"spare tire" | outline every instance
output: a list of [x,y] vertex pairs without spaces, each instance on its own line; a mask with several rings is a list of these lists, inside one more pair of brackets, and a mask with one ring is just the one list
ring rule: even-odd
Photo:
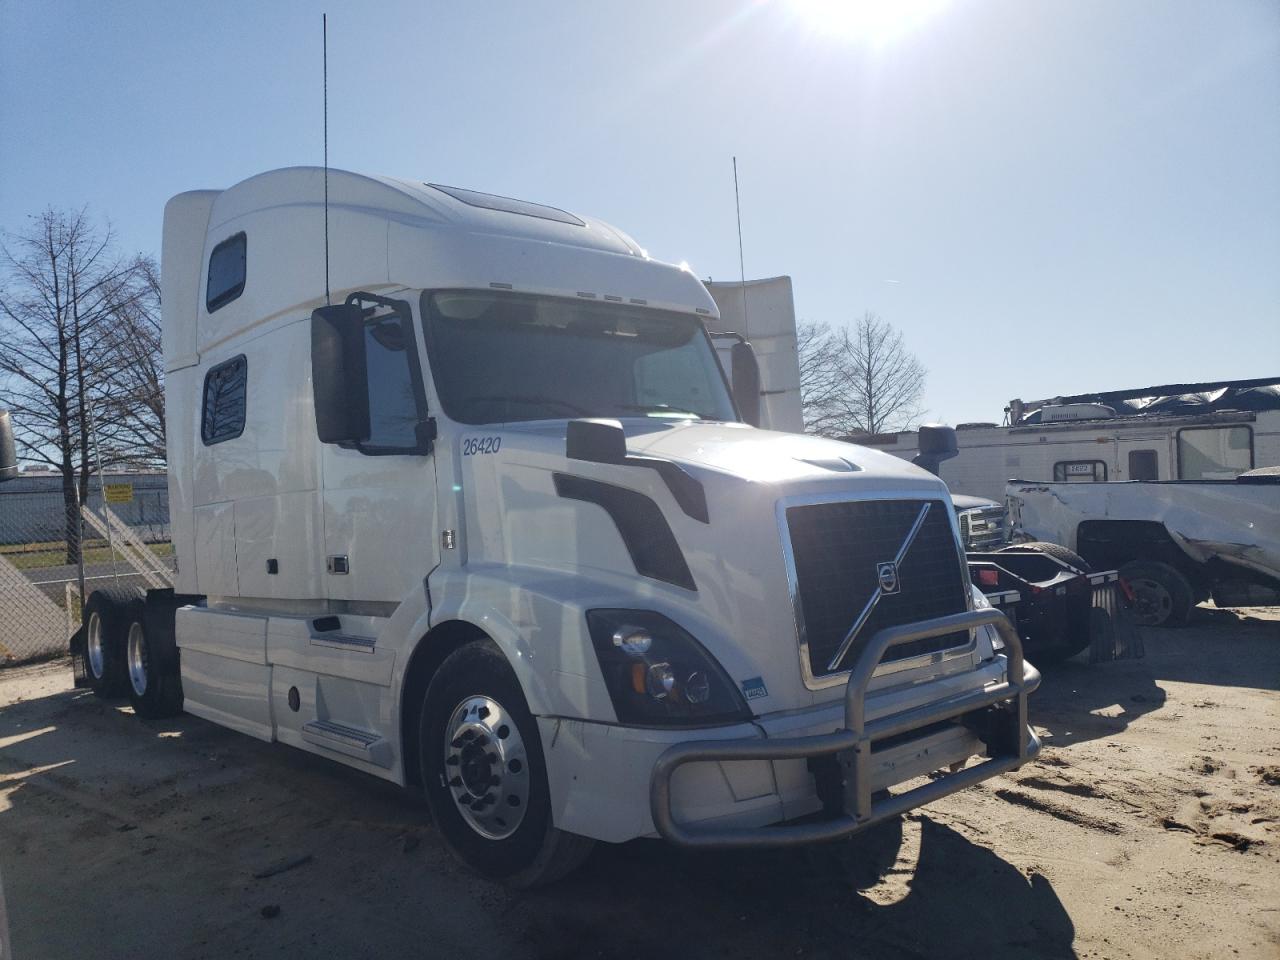
[[1043,553],[1062,561],[1082,573],[1087,574],[1093,572],[1091,566],[1078,554],[1062,545],[1049,542],[1034,541],[1023,543],[1011,544],[1001,548],[997,552],[1035,551]]

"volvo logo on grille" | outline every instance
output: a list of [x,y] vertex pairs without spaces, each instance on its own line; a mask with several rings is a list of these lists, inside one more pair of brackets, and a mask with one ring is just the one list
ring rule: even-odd
[[880,589],[883,594],[896,594],[900,588],[897,564],[891,560],[877,564],[877,577]]

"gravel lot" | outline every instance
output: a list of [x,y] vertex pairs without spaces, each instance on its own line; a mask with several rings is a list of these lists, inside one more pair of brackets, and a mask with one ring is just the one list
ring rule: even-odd
[[649,841],[598,849],[583,871],[551,889],[518,895],[470,876],[447,856],[416,798],[387,785],[284,747],[258,743],[191,717],[146,725],[124,708],[73,690],[66,662],[0,671],[0,858],[14,957],[597,957],[680,955],[684,957],[1280,957],[1280,609],[1226,612],[1203,606],[1187,630],[1149,632],[1146,660],[1052,669],[1032,703],[1032,720],[1047,738],[1042,758],[1022,769],[846,843],[798,851],[694,856]]

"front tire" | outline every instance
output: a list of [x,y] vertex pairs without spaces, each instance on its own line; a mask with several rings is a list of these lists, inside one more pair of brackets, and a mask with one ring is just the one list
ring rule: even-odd
[[548,781],[537,725],[529,709],[518,680],[502,653],[490,640],[468,643],[446,658],[429,685],[419,727],[418,749],[425,790],[435,823],[450,850],[464,865],[489,878],[522,888],[547,884],[565,875],[586,860],[594,841],[558,830],[552,822]]

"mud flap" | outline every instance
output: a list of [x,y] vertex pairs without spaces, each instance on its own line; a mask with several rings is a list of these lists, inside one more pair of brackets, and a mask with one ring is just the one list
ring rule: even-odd
[[85,644],[84,629],[83,624],[75,631],[70,639],[69,646],[72,660],[73,678],[73,687],[78,688],[86,688],[90,686],[85,659]]
[[1089,662],[1096,663],[1126,659],[1138,659],[1146,656],[1142,630],[1135,618],[1132,599],[1119,579],[1113,579],[1108,582],[1094,584],[1089,624],[1090,635]]

